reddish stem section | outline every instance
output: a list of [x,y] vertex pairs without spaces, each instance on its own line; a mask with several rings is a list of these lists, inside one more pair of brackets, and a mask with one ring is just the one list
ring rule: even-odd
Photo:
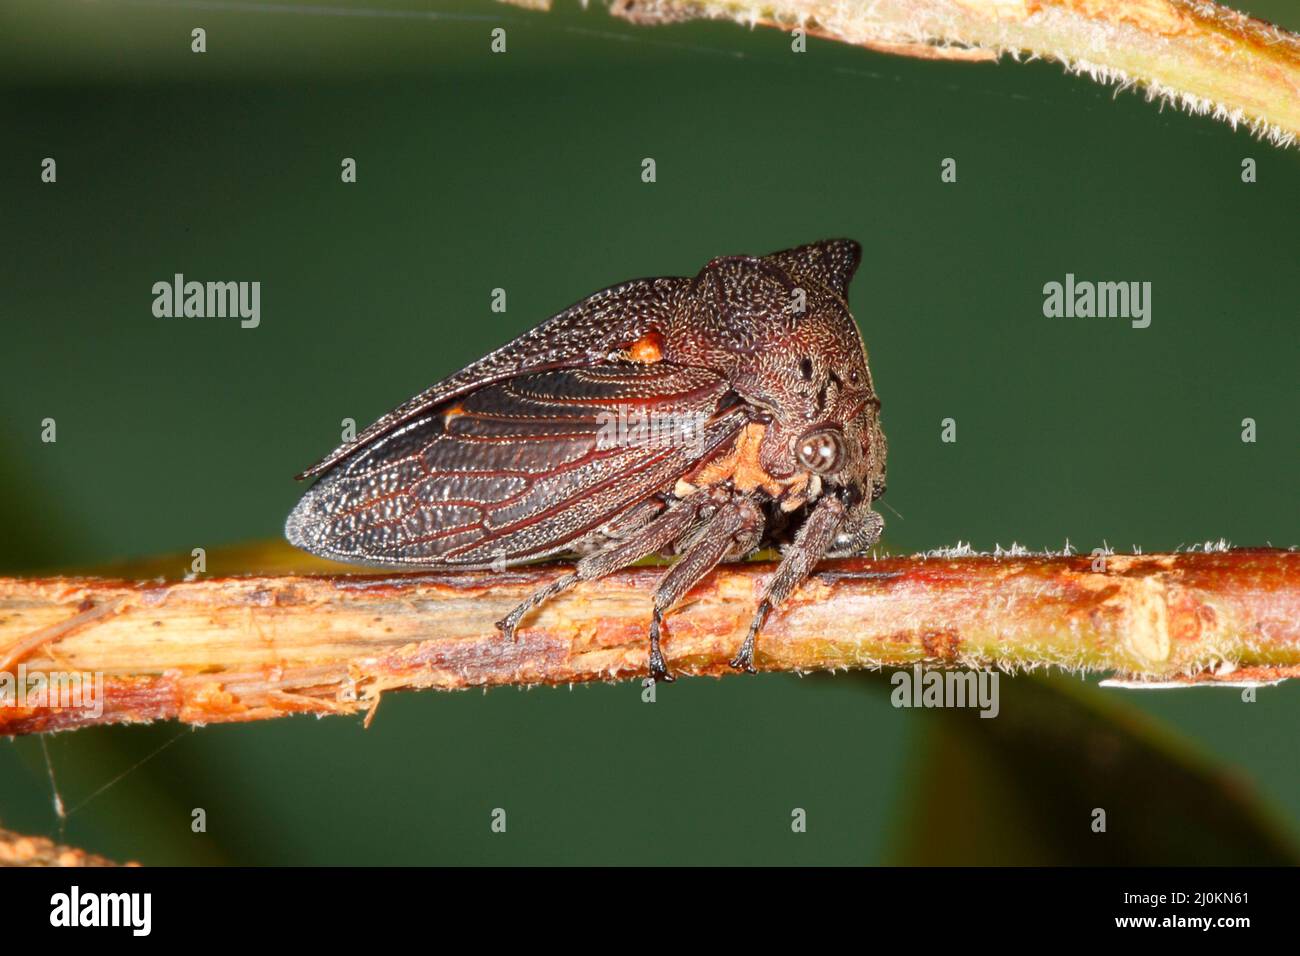
[[[505,642],[493,625],[518,602],[567,568],[549,566],[501,573],[230,577],[166,583],[82,578],[0,579],[0,734],[17,734],[173,718],[193,724],[264,719],[295,713],[350,713],[373,709],[384,690],[568,683],[644,675],[651,590],[662,569],[638,567],[578,588],[526,618],[515,643]],[[913,665],[1025,668],[1044,666],[1110,673],[1133,679],[1188,682],[1260,682],[1300,675],[1300,552],[1263,549],[1124,556],[992,556],[853,559],[827,563],[765,624],[755,661],[762,671],[798,671]],[[743,639],[773,564],[749,563],[720,568],[666,619],[665,653],[675,673],[718,676],[733,673],[726,663]],[[73,675],[102,676],[102,694],[61,700],[32,698],[31,675]],[[15,697],[24,674],[26,696]]]

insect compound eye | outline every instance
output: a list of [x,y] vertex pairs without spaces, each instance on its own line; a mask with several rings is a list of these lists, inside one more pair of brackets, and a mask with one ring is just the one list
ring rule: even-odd
[[797,459],[802,466],[817,474],[824,475],[831,474],[839,470],[843,457],[843,439],[837,431],[824,429],[807,432],[798,442],[796,448]]

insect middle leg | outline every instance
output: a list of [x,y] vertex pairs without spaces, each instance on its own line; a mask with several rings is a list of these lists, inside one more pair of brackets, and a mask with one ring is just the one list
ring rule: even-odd
[[674,679],[668,671],[660,648],[661,624],[665,614],[727,556],[747,553],[756,545],[761,537],[765,522],[762,510],[752,499],[735,498],[718,508],[679,560],[662,577],[656,588],[650,634],[649,684],[659,680],[670,682]]
[[730,663],[735,668],[754,672],[753,657],[757,634],[765,622],[772,608],[782,603],[812,571],[827,551],[844,516],[844,505],[831,495],[820,500],[800,529],[768,583],[744,642]]
[[629,538],[579,560],[574,570],[535,592],[495,625],[507,639],[514,640],[517,627],[527,613],[554,597],[569,590],[581,582],[601,578],[668,547],[684,536],[696,521],[701,508],[709,502],[708,494],[703,491],[676,502],[638,529],[630,531]]

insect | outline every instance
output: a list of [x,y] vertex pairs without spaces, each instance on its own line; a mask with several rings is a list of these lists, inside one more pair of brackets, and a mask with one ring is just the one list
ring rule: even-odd
[[599,291],[397,407],[298,477],[318,477],[287,519],[286,536],[297,547],[327,558],[379,567],[483,569],[564,556],[577,558],[574,570],[537,591],[496,625],[511,639],[528,612],[582,581],[598,579],[653,554],[675,559],[654,589],[649,636],[649,680],[672,680],[661,647],[663,616],[718,565],[775,545],[783,552],[732,665],[753,672],[756,637],[768,616],[824,558],[862,553],[879,539],[884,521],[871,505],[885,492],[886,444],[865,348],[847,302],[849,284],[862,256],[858,242],[827,240],[767,255],[715,257],[696,276],[636,279]]

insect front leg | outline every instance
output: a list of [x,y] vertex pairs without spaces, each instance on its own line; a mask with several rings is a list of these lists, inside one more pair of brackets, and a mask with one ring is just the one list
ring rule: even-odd
[[659,680],[670,682],[674,679],[669,673],[660,648],[661,621],[667,612],[729,554],[746,553],[760,541],[765,522],[761,508],[751,498],[736,498],[719,507],[680,558],[661,579],[656,588],[650,633],[649,684]]
[[829,495],[820,499],[818,503],[799,530],[792,544],[786,551],[775,573],[768,583],[746,638],[730,664],[738,669],[754,672],[753,658],[757,633],[765,622],[772,608],[783,602],[812,571],[828,550],[844,517],[845,507],[838,498]]
[[615,572],[643,558],[666,548],[686,533],[695,521],[700,509],[709,500],[703,491],[676,502],[641,527],[630,531],[627,539],[581,559],[574,570],[535,592],[495,625],[507,639],[514,640],[517,627],[528,612],[583,581],[594,580]]

